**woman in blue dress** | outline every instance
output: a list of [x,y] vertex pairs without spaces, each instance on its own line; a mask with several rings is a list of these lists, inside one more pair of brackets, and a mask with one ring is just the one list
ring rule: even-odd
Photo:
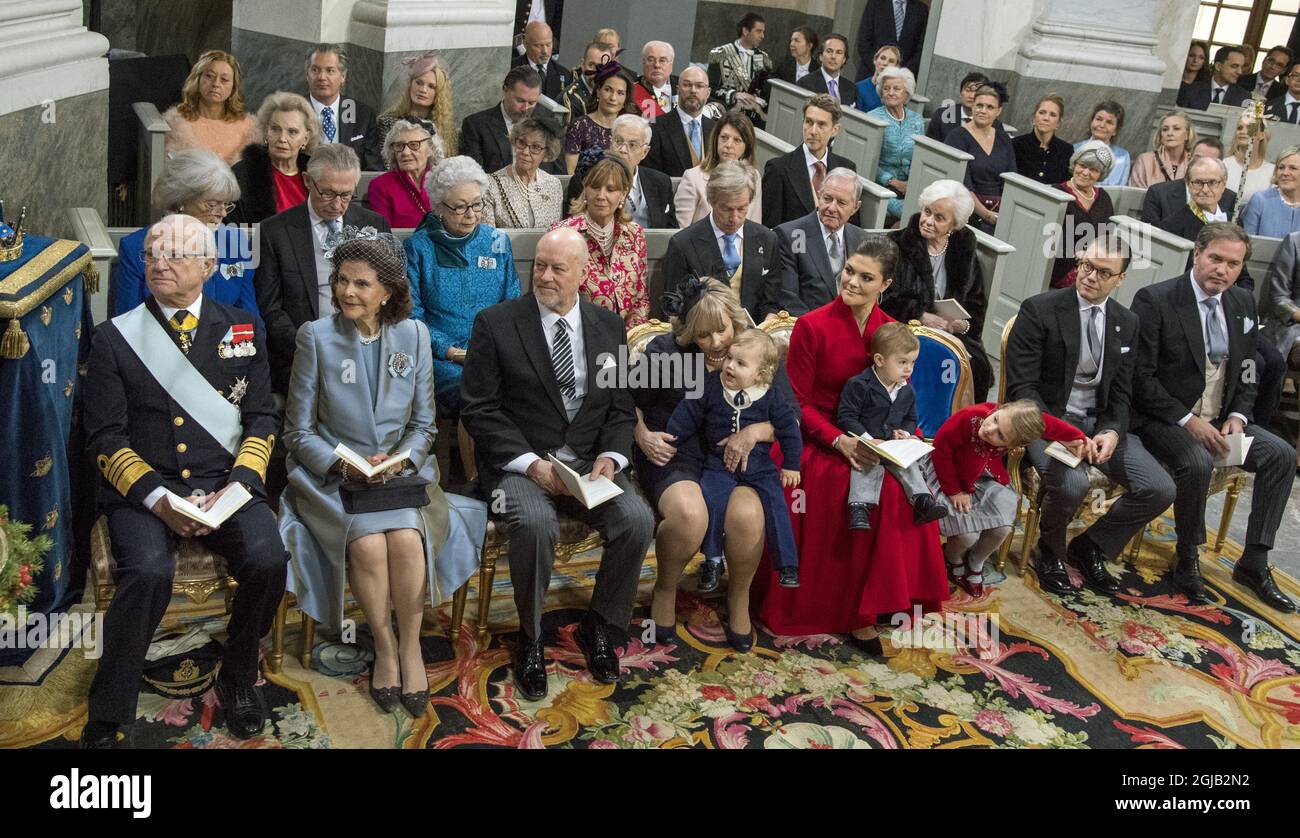
[[881,119],[886,125],[876,176],[877,183],[892,190],[900,197],[889,199],[887,213],[895,218],[901,217],[916,135],[924,134],[924,122],[921,114],[907,109],[906,104],[915,91],[915,80],[911,70],[890,65],[879,72],[880,93],[884,103],[868,115]]
[[[1272,186],[1256,193],[1250,198],[1241,215],[1241,224],[1248,234],[1282,238],[1300,230],[1300,146],[1292,146],[1281,151],[1276,159]],[[1237,184],[1229,184],[1232,189]]]
[[[217,269],[202,287],[204,296],[223,304],[240,308],[259,318],[253,281],[255,270],[250,238],[242,228],[221,223],[240,196],[239,186],[229,166],[217,154],[205,149],[193,149],[175,153],[169,160],[152,194],[152,204],[158,217],[175,213],[196,217],[214,230],[218,245]],[[112,284],[112,317],[134,309],[150,294],[144,279],[144,244],[149,227],[145,226],[122,239],[119,244],[119,257]]]
[[1132,165],[1131,155],[1126,149],[1112,144],[1124,122],[1125,112],[1123,106],[1113,100],[1105,100],[1094,106],[1090,120],[1090,136],[1074,144],[1074,149],[1078,150],[1082,145],[1090,140],[1097,140],[1107,145],[1114,159],[1114,164],[1109,174],[1099,185],[1104,186],[1127,186],[1131,175]]
[[901,63],[900,52],[897,46],[893,44],[885,44],[878,48],[873,58],[874,71],[872,76],[857,82],[858,98],[858,103],[857,107],[865,112],[869,112],[881,106],[883,102],[879,87],[882,82],[881,72],[888,67],[897,67]]
[[438,408],[444,417],[458,417],[460,407],[460,381],[474,319],[481,309],[520,296],[520,282],[514,264],[510,240],[505,233],[481,221],[488,179],[479,164],[469,157],[459,156],[446,159],[429,173],[426,184],[431,211],[404,245],[412,302],[412,317],[427,324],[433,348],[434,380]]

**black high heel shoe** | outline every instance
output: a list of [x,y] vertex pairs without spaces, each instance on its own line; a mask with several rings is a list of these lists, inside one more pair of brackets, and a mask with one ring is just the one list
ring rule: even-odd
[[423,716],[427,709],[430,699],[430,692],[427,688],[416,692],[402,692],[400,695],[400,702],[402,706],[412,717],[417,719]]
[[734,651],[741,653],[747,653],[752,649],[754,632],[752,626],[748,633],[744,635],[733,632],[728,621],[723,623],[724,630],[728,643]]
[[368,687],[369,695],[384,714],[394,713],[399,705],[401,692],[398,686],[378,688],[374,686],[375,669],[373,663],[370,668],[370,683]]

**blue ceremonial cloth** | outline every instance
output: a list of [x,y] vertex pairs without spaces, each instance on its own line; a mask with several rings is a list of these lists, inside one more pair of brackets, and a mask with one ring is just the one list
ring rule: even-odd
[[[33,580],[38,595],[26,606],[29,614],[61,610],[77,592],[69,589],[75,551],[69,449],[74,404],[90,342],[93,323],[83,278],[95,272],[85,244],[28,235],[20,259],[0,263],[0,334],[4,335],[0,360],[0,453],[0,504],[7,505],[11,519],[32,525],[31,535],[48,534],[54,545],[44,557],[44,570]],[[18,665],[30,655],[31,650],[0,650],[0,665]],[[73,462],[71,472],[79,471],[83,463]]]

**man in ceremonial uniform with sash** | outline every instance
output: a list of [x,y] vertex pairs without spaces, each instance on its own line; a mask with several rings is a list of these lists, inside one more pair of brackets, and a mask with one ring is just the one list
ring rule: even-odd
[[[142,257],[150,296],[141,305],[97,328],[86,378],[85,413],[88,447],[103,476],[99,494],[117,567],[117,591],[104,619],[104,653],[89,693],[89,720],[80,740],[83,747],[115,747],[119,726],[133,722],[147,649],[171,598],[177,537],[195,537],[224,558],[237,585],[217,688],[231,734],[246,739],[262,731],[267,709],[256,687],[260,640],[269,630],[285,586],[287,555],[263,486],[275,428],[265,341],[251,314],[202,297],[203,282],[212,273],[217,255],[215,238],[202,222],[189,216],[171,215],[151,227]],[[172,496],[180,496],[209,511],[230,491],[249,492],[251,499],[213,530],[179,511]]]

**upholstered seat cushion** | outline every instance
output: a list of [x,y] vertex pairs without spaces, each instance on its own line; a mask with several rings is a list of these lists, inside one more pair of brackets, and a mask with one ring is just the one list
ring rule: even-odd
[[[225,578],[229,574],[225,559],[208,549],[197,538],[178,538],[175,556],[177,565],[174,587],[183,588],[195,583],[216,582]],[[101,516],[96,522],[91,534],[90,582],[97,588],[115,585],[116,563],[112,552],[106,516]]]
[[[1100,471],[1094,467],[1088,467],[1089,490],[1101,489],[1106,492],[1108,498],[1123,493],[1123,487],[1113,483]],[[1037,498],[1041,488],[1041,478],[1039,472],[1024,460],[1021,471],[1024,496],[1031,498]],[[1211,484],[1211,493],[1222,487],[1232,478],[1243,473],[1241,469],[1234,467],[1217,467],[1212,471]]]

